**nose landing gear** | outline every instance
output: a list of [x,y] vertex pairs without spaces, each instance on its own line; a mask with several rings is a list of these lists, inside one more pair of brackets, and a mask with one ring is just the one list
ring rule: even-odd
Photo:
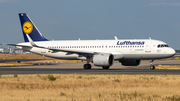
[[150,69],[153,70],[155,69],[155,66],[154,65],[150,65]]
[[155,68],[155,65],[153,64],[153,60],[148,61],[150,62],[150,67],[148,67],[152,70],[156,69]]

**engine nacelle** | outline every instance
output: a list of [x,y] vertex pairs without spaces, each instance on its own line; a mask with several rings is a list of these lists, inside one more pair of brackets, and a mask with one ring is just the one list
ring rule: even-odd
[[120,61],[122,65],[127,66],[138,66],[139,65],[141,60],[120,60],[119,63]]
[[114,61],[114,56],[111,54],[105,53],[101,53],[103,54],[94,55],[93,60],[94,65],[99,66],[109,66],[113,65]]

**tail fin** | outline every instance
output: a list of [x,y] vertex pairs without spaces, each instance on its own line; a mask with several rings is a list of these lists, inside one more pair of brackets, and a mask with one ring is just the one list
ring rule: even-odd
[[26,42],[30,42],[29,41],[26,35],[27,34],[30,36],[33,41],[48,41],[40,32],[35,25],[31,20],[26,13],[19,13],[19,16],[21,25],[24,38],[25,43]]

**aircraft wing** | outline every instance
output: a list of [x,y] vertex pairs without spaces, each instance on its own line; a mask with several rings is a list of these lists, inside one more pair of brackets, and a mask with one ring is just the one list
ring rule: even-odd
[[36,45],[27,33],[26,35],[31,45],[35,47],[47,49],[52,50],[56,52],[58,51],[65,52],[69,52],[66,54],[76,54],[83,55],[81,54],[91,55],[96,54],[96,52],[90,51],[86,51],[74,50],[70,49],[72,50],[66,49],[58,49],[45,47]]
[[48,49],[53,51],[54,52],[67,52],[67,54],[72,54],[85,55],[92,55],[97,54],[100,52],[88,51],[78,50],[74,50],[70,49],[72,50],[68,49],[62,49],[50,48],[36,45],[27,33],[26,35],[27,37],[31,45],[31,46],[22,45],[12,44],[6,44],[9,45],[14,46],[27,47],[34,47]]
[[79,54],[80,55],[85,54],[89,55],[87,54],[91,55],[96,54],[99,52],[88,51],[74,50],[70,49],[72,50],[66,49],[62,49],[50,48],[36,45],[34,42],[30,44],[33,46],[20,45],[16,44],[5,44],[8,45],[13,46],[26,47],[32,47],[30,48],[34,47],[47,49],[52,50],[54,52],[67,52],[67,54]]
[[[97,54],[99,52],[88,51],[74,50],[70,49],[72,50],[64,49],[60,49],[48,48],[44,47],[43,48],[47,49],[52,50],[55,52],[69,52],[66,54],[79,54],[80,55],[85,54],[94,55],[92,54]],[[42,47],[41,47],[41,48],[42,48]]]

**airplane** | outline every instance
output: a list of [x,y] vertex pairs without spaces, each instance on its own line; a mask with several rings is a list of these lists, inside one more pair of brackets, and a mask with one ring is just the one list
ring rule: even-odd
[[155,69],[155,65],[153,64],[153,60],[156,59],[168,58],[174,56],[175,54],[175,50],[167,45],[165,42],[148,38],[150,39],[125,39],[121,40],[119,39],[115,36],[115,40],[80,40],[82,39],[76,40],[58,40],[60,41],[46,39],[40,32],[30,18],[26,13],[19,13],[19,16],[23,34],[25,42],[16,44],[6,44],[9,45],[14,46],[20,49],[34,53],[42,55],[59,59],[72,60],[83,60],[87,61],[87,63],[83,65],[84,69],[91,69],[91,65],[90,62],[91,62],[96,66],[102,67],[104,69],[108,69],[113,65],[114,61],[119,61],[122,65],[127,66],[137,66],[140,64],[141,60],[151,60],[150,65],[150,69],[153,70]]

